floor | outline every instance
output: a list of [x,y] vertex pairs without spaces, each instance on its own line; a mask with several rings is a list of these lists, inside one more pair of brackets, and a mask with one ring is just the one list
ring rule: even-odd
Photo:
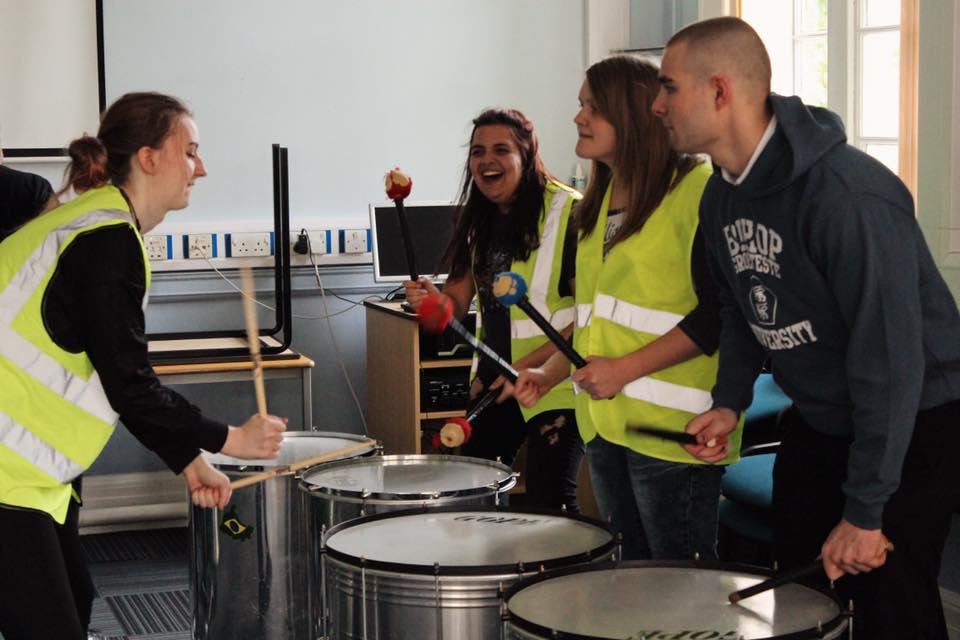
[[91,626],[110,640],[190,640],[191,606],[188,582],[189,539],[187,529],[163,529],[158,530],[84,536],[82,540],[87,553],[92,575],[100,596],[94,602]]

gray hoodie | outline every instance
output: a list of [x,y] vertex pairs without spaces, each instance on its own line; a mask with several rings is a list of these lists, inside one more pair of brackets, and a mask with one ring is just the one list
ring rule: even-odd
[[808,423],[821,433],[852,436],[844,491],[847,498],[843,518],[861,528],[879,529],[884,505],[899,484],[903,460],[912,435],[917,412],[960,398],[960,319],[955,302],[931,256],[915,218],[912,197],[899,179],[880,163],[847,143],[840,118],[828,110],[803,105],[797,97],[786,98],[772,94],[768,100],[777,118],[776,131],[742,184],[735,187],[722,179],[718,169],[707,185],[700,207],[701,225],[717,276],[725,290],[718,379],[713,392],[714,404],[741,411],[750,403],[752,383],[766,357],[770,358],[774,376]]

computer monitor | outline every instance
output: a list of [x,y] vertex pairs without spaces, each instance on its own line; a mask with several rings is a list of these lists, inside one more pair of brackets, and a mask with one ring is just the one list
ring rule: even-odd
[[[449,202],[404,203],[404,210],[411,237],[416,264],[420,276],[440,281],[445,280],[445,273],[435,275],[453,232],[456,206]],[[399,282],[410,278],[397,212],[393,202],[369,204],[373,246],[374,278],[376,282]]]

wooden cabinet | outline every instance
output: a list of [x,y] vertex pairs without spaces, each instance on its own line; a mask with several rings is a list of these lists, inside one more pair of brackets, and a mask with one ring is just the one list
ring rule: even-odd
[[398,302],[368,302],[364,302],[366,317],[367,354],[368,431],[370,437],[381,440],[386,454],[417,454],[430,452],[430,445],[424,445],[434,430],[438,429],[446,418],[464,415],[464,407],[432,411],[421,403],[424,379],[434,373],[462,373],[463,382],[467,381],[471,361],[470,357],[442,358],[421,358],[421,333],[416,317],[403,311]]

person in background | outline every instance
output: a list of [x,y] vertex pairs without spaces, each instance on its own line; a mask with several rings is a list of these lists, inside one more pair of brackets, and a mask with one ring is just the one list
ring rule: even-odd
[[[600,512],[623,536],[624,559],[669,559],[716,558],[720,481],[726,464],[738,459],[740,431],[709,449],[709,465],[668,440],[631,431],[629,425],[643,425],[681,432],[690,418],[708,408],[717,366],[715,351],[719,335],[719,308],[696,218],[700,197],[710,172],[698,159],[671,150],[665,128],[649,111],[658,90],[658,67],[642,59],[617,55],[590,66],[578,95],[581,108],[574,121],[578,131],[577,156],[593,161],[589,187],[574,216],[579,238],[574,264],[562,276],[575,278],[576,304],[575,348],[589,363],[571,375],[580,392],[576,397],[576,418],[587,452],[592,483]],[[558,352],[542,368],[522,371],[514,392],[523,404],[529,404],[570,375],[571,364]]]
[[[541,365],[556,349],[541,331],[518,307],[505,308],[493,294],[494,279],[500,271],[517,271],[528,283],[530,300],[556,329],[570,333],[573,319],[573,296],[568,284],[560,280],[561,263],[576,247],[575,238],[566,233],[572,206],[580,195],[554,178],[543,164],[533,123],[522,113],[512,109],[490,109],[475,117],[459,200],[458,218],[442,263],[450,270],[442,292],[453,301],[456,317],[463,319],[475,294],[479,298],[478,323],[483,340],[517,369]],[[512,463],[521,444],[527,440],[526,493],[528,505],[579,511],[576,499],[577,477],[584,450],[575,423],[572,386],[567,382],[532,406],[522,408],[506,392],[475,420],[473,436],[461,450],[466,455]],[[475,402],[484,390],[500,388],[504,381],[496,368],[483,358],[477,361],[469,396]],[[404,282],[408,302],[416,308],[427,294],[438,291],[427,279]]]
[[37,216],[43,211],[58,206],[50,183],[41,176],[17,170],[3,164],[4,156],[0,145],[0,241],[29,220]]
[[[652,107],[668,129],[673,147],[685,153],[709,153],[716,167],[701,201],[700,220],[712,260],[724,285],[720,367],[711,408],[687,427],[702,443],[729,433],[750,400],[752,386],[765,358],[770,359],[776,381],[793,402],[774,469],[775,556],[782,570],[820,560],[844,600],[853,599],[856,637],[947,639],[937,580],[951,516],[960,501],[960,468],[953,455],[960,447],[960,314],[917,225],[912,196],[899,179],[875,159],[848,144],[838,115],[770,92],[771,63],[761,40],[748,24],[736,18],[720,18],[692,24],[671,37],[663,59],[660,94]],[[703,447],[690,447],[692,454],[704,456]]]
[[189,111],[178,99],[155,93],[136,93],[122,96],[104,113],[97,138],[105,162],[94,164],[96,177],[81,196],[29,222],[0,243],[0,463],[0,563],[6,574],[0,585],[0,632],[6,640],[75,640],[86,637],[94,590],[79,541],[80,474],[92,464],[107,442],[118,419],[177,474],[182,472],[195,505],[224,508],[232,494],[227,477],[204,462],[200,449],[248,459],[275,458],[282,441],[285,419],[254,416],[239,428],[208,419],[178,394],[160,385],[150,365],[144,335],[144,308],[151,275],[141,236],[161,222],[168,211],[186,208],[194,182],[207,174],[199,153],[198,131]]

